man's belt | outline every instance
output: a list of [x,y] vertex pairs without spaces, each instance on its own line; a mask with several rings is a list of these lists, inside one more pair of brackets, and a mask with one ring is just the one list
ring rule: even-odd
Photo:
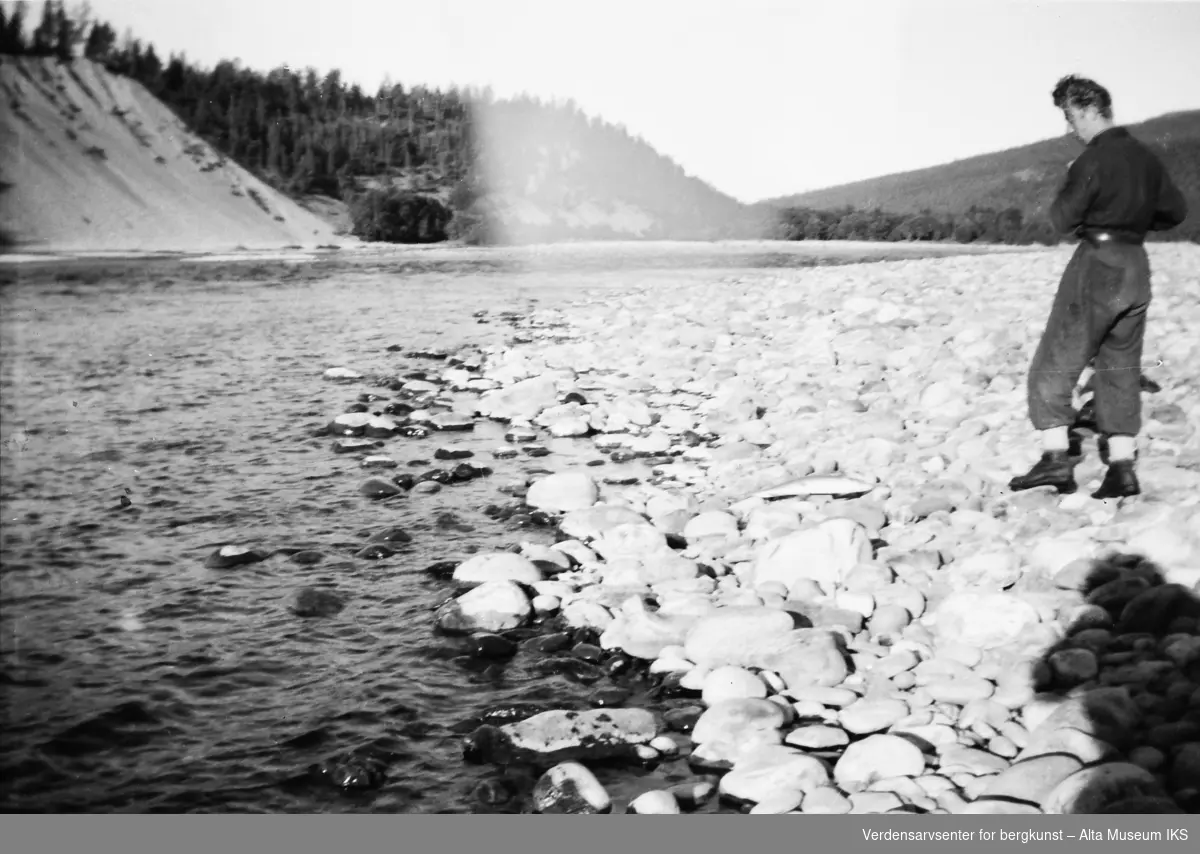
[[1080,238],[1086,240],[1094,245],[1102,245],[1106,243],[1117,243],[1127,245],[1143,245],[1144,237],[1140,235],[1126,231],[1103,229],[1081,229],[1077,233]]

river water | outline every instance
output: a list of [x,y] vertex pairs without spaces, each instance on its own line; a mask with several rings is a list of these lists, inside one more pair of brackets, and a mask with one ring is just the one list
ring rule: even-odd
[[[365,392],[394,395],[369,381],[342,385],[321,378],[327,367],[349,367],[370,376],[442,370],[444,363],[405,354],[506,342],[521,331],[517,317],[602,289],[627,286],[670,271],[517,273],[404,265],[306,276],[285,264],[249,275],[199,262],[11,281],[3,287],[2,570],[0,577],[3,725],[0,746],[1,809],[11,812],[496,812],[472,793],[496,769],[463,764],[460,722],[496,704],[526,700],[582,708],[592,687],[538,670],[536,657],[521,653],[505,666],[482,671],[463,659],[464,641],[434,635],[431,611],[454,591],[425,567],[523,541],[553,543],[553,531],[495,521],[484,508],[513,502],[501,485],[598,456],[590,441],[549,440],[549,457],[492,460],[491,450],[504,444],[504,426],[479,422],[474,432],[391,439],[382,450],[414,475],[439,465],[432,452],[445,443],[471,450],[494,474],[432,494],[375,503],[359,495],[360,456],[332,453],[332,439],[315,433]],[[387,758],[385,784],[351,794],[301,777],[309,766],[331,756],[365,748]],[[260,549],[319,550],[321,562],[303,566],[281,552],[260,563],[223,571],[204,567],[211,551],[231,542]],[[347,608],[331,618],[303,619],[288,611],[289,596],[306,585],[332,586],[348,598]],[[365,535],[389,526],[402,526],[413,541],[387,560],[356,559]]]

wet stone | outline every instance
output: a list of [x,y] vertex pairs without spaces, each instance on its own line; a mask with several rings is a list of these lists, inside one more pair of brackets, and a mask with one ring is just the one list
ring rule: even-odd
[[228,545],[220,548],[211,553],[204,563],[206,567],[212,569],[226,569],[260,562],[266,559],[268,555],[263,551],[256,549],[249,549],[234,545]]
[[334,591],[328,589],[312,587],[306,587],[299,590],[294,594],[289,607],[292,612],[301,617],[325,617],[332,616],[340,612],[344,608],[345,603],[342,597]]
[[509,658],[516,654],[517,644],[506,638],[493,633],[482,633],[471,636],[468,641],[470,652],[473,657],[491,659],[502,659]]
[[434,458],[440,460],[452,460],[469,458],[473,456],[473,452],[467,449],[444,448],[444,447],[436,449],[434,453]]
[[374,560],[386,559],[395,555],[395,551],[386,545],[382,544],[371,544],[355,552],[354,556],[359,559]]
[[623,705],[631,695],[630,690],[614,686],[599,688],[589,696],[588,701],[591,706],[598,708],[609,708]]

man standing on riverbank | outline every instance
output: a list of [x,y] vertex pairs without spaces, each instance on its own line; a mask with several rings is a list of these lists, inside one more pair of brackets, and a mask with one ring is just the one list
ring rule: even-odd
[[1030,421],[1042,436],[1043,455],[1028,473],[1011,479],[1011,490],[1053,485],[1062,494],[1076,489],[1069,431],[1077,416],[1071,400],[1075,384],[1090,361],[1094,364],[1093,386],[1097,431],[1108,440],[1108,470],[1093,499],[1133,496],[1141,492],[1134,468],[1137,435],[1141,426],[1141,363],[1147,309],[1151,299],[1150,268],[1143,241],[1147,231],[1168,230],[1186,219],[1187,203],[1158,158],[1124,128],[1113,124],[1110,92],[1092,80],[1071,75],[1060,79],[1052,94],[1054,106],[1062,110],[1072,133],[1086,148],[1069,166],[1066,181],[1050,208],[1050,219],[1058,232],[1073,232],[1082,239],[1063,274],[1044,333],[1030,367],[1027,390]]

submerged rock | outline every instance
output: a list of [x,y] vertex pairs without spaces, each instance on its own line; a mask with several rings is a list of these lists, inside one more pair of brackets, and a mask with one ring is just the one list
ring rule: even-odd
[[516,723],[481,727],[469,737],[464,747],[464,754],[470,761],[499,764],[518,762],[547,765],[574,760],[581,761],[618,758],[635,758],[637,745],[647,745],[659,732],[653,713],[640,709],[598,709],[582,711],[554,710],[541,713]]

